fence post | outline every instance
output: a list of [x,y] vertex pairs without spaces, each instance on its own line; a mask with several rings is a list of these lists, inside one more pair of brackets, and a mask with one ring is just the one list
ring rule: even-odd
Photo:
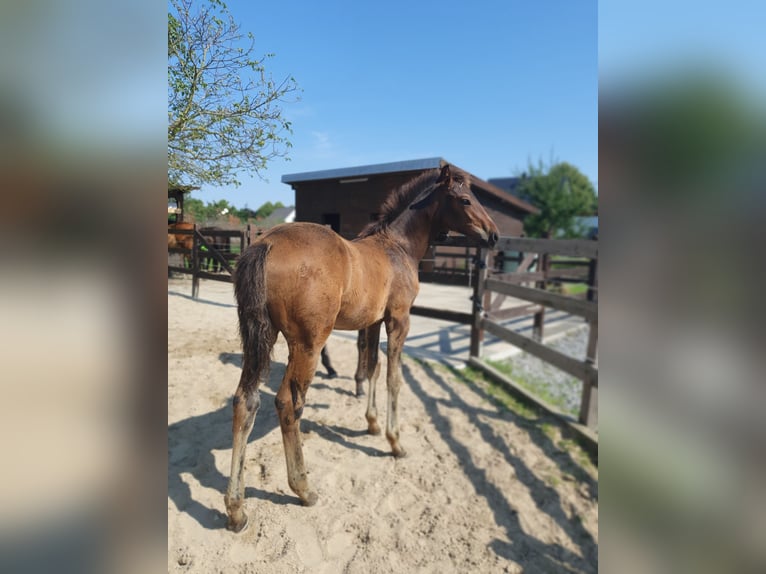
[[[594,382],[590,374],[587,373],[583,381],[583,385],[579,418],[579,422],[587,426],[592,427],[597,425],[598,417],[598,388],[593,384]],[[597,366],[597,350],[598,328],[598,322],[589,322],[589,336],[585,362],[593,366]]]
[[474,272],[474,280],[472,300],[472,311],[473,319],[471,328],[470,347],[470,356],[479,358],[481,354],[481,345],[483,338],[482,320],[484,314],[483,303],[487,273],[487,266],[488,252],[485,248],[478,247],[476,250],[476,260]]
[[598,264],[597,259],[591,259],[589,263],[588,274],[588,283],[587,300],[592,302],[596,300],[597,294],[597,287],[598,283],[597,278],[597,266]]
[[199,237],[198,226],[195,222],[193,229],[192,263],[192,298],[195,299],[198,297],[199,287],[200,257],[199,259]]
[[[545,290],[547,284],[546,279],[549,271],[550,263],[549,253],[538,253],[538,272],[543,272],[543,280],[536,282],[535,287],[542,290]],[[534,316],[534,320],[532,337],[539,342],[542,342],[544,334],[544,320],[545,308],[543,306]]]
[[[588,426],[596,426],[598,417],[598,389],[594,384],[590,376],[586,376],[583,382],[583,386],[579,419],[580,422]],[[597,364],[597,356],[598,322],[589,322],[589,336],[585,362],[594,366]],[[598,283],[597,274],[598,263],[597,259],[590,259],[589,266],[587,300],[593,302],[597,302],[598,295],[597,288]]]

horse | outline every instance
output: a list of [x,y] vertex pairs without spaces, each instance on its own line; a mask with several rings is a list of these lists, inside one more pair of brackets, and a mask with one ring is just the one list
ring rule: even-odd
[[324,226],[305,222],[281,224],[267,231],[240,255],[235,272],[234,284],[243,356],[242,373],[233,400],[233,438],[231,472],[224,500],[228,518],[227,529],[240,533],[249,523],[243,508],[245,447],[260,405],[258,387],[269,371],[271,351],[281,331],[287,342],[289,354],[286,370],[275,399],[286,460],[288,484],[304,506],[313,506],[319,497],[310,489],[304,462],[299,426],[306,398],[322,349],[333,329],[360,331],[358,375],[370,385],[366,415],[369,434],[379,434],[375,387],[379,369],[377,357],[380,328],[385,323],[388,340],[386,435],[394,458],[407,454],[401,444],[398,425],[398,394],[402,381],[400,357],[409,328],[410,309],[419,290],[418,263],[434,240],[452,230],[492,247],[498,239],[498,228],[470,190],[470,175],[448,165],[425,172],[389,195],[381,209],[378,221],[372,222],[351,242]]
[[[172,232],[171,230],[185,230],[190,231],[194,229],[194,224],[187,222],[179,222],[177,223],[170,223],[168,226],[169,230],[168,235],[168,248],[182,248],[191,251],[193,247],[194,238],[192,234],[177,234]],[[189,266],[190,258],[190,254],[183,254],[183,258],[184,266]]]

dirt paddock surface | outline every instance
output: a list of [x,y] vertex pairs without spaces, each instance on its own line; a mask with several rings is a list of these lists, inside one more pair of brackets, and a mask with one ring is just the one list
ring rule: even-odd
[[[308,391],[301,427],[309,482],[320,497],[315,507],[302,507],[287,485],[283,446],[273,401],[288,359],[286,345],[281,335],[275,347],[270,378],[261,388],[261,405],[248,445],[245,476],[249,528],[238,536],[227,531],[223,496],[227,486],[231,453],[231,398],[239,380],[242,357],[231,285],[203,282],[200,301],[191,300],[188,280],[168,280],[168,572],[242,573],[513,572],[596,572],[598,548],[598,479],[596,467],[561,439],[561,430],[554,418],[535,418],[497,405],[483,383],[469,381],[444,366],[404,357],[403,366],[404,384],[400,392],[400,431],[407,458],[393,459],[386,437],[366,434],[365,400],[353,396],[356,347],[350,339],[332,336],[327,346],[340,377],[327,380],[321,367]],[[378,385],[379,418],[385,420],[385,375],[383,370]]]

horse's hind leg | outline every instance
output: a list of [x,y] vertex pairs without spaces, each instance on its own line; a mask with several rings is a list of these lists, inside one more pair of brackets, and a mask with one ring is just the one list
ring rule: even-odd
[[358,357],[357,367],[355,375],[356,389],[356,396],[360,397],[365,394],[364,387],[364,381],[368,378],[367,369],[368,356],[366,351],[367,347],[367,337],[366,335],[367,329],[362,329],[358,331],[357,345]]
[[258,390],[259,382],[251,367],[250,361],[245,353],[241,378],[233,399],[233,442],[231,468],[229,484],[225,497],[228,519],[227,529],[240,533],[247,525],[248,519],[242,508],[244,500],[244,463],[247,441],[254,424],[256,414],[260,404],[260,398]]
[[[369,392],[366,416],[368,423],[368,433],[375,435],[380,434],[380,428],[377,421],[376,385],[380,370],[380,366],[378,360],[380,329],[382,323],[377,323],[360,332],[360,340],[364,337],[365,341],[364,352],[365,356],[364,369],[366,377],[369,381]],[[361,354],[360,357],[360,364],[358,371],[362,368]]]
[[337,377],[337,372],[332,366],[328,351],[326,344],[321,351],[321,360],[322,364],[325,368],[327,370],[328,378],[332,379]]
[[295,344],[289,341],[290,357],[285,374],[275,400],[284,446],[289,486],[305,506],[313,506],[317,500],[317,495],[309,487],[302,450],[302,441],[300,433],[300,421],[303,411],[307,389],[314,375],[324,340],[317,345]]

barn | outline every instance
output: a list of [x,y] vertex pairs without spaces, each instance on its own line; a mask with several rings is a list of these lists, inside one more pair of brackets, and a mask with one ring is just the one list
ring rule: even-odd
[[[295,220],[311,222],[327,225],[346,238],[353,238],[371,221],[377,218],[379,208],[390,191],[426,171],[442,167],[449,162],[439,157],[283,175],[281,181],[291,186],[295,192]],[[473,192],[497,224],[501,235],[520,236],[523,230],[523,220],[526,215],[538,211],[535,207],[492,184],[471,174]]]

